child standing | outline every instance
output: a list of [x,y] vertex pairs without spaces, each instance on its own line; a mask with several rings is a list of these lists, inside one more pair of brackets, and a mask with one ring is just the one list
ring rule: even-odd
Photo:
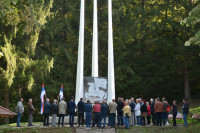
[[176,122],[177,110],[177,104],[176,106],[177,102],[175,99],[173,102],[173,106],[171,107],[173,115],[173,126],[176,126]]

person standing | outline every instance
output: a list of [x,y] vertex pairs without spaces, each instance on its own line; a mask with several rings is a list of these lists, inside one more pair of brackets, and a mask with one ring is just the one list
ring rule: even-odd
[[177,103],[175,99],[173,102],[173,106],[171,107],[173,116],[173,126],[176,126],[176,122],[177,110],[177,104],[176,106]]
[[58,110],[57,101],[55,98],[54,101],[52,104],[51,109],[52,117],[52,121],[51,125],[54,127],[56,126],[56,119]]
[[162,98],[163,105],[162,110],[163,108],[162,113],[162,117],[163,125],[165,126],[166,125],[166,121],[167,111],[167,106],[168,104],[166,100],[164,99],[166,98]]
[[115,100],[114,98],[110,104],[109,102],[109,107],[111,118],[111,128],[115,128],[115,120],[117,108],[117,103],[116,105]]
[[162,126],[161,117],[162,112],[163,108],[163,103],[159,101],[161,100],[158,98],[157,99],[157,100],[154,106],[154,110],[156,114],[156,120],[157,126]]
[[47,98],[45,103],[44,106],[44,119],[43,126],[49,126],[49,117],[51,108],[51,104],[48,102],[51,101]]
[[189,106],[186,99],[183,99],[183,105],[182,109],[184,122],[184,126],[187,126],[187,116],[189,112]]
[[146,102],[147,110],[147,125],[150,125],[151,121],[150,123],[151,117],[151,105],[150,107],[149,102]]
[[73,95],[71,99],[68,103],[69,117],[70,128],[71,127],[75,126],[74,125],[74,117],[75,113],[76,105],[74,101],[74,98]]
[[20,98],[20,99],[17,104],[16,108],[17,116],[17,127],[21,127],[20,123],[21,119],[21,116],[24,111],[23,102],[23,98]]
[[89,101],[88,99],[87,104],[85,104],[84,111],[86,115],[85,117],[86,121],[85,123],[86,125],[86,129],[89,129],[91,124],[92,114],[92,110],[93,110],[92,106],[90,102],[90,99]]
[[140,107],[140,103],[139,99],[136,99],[136,103],[137,103],[135,108],[134,111],[135,109],[135,114],[137,121],[137,126],[141,125],[140,124],[140,118],[141,114]]
[[33,118],[33,114],[35,111],[35,109],[32,103],[32,99],[29,99],[28,106],[27,104],[28,114],[28,126],[34,126],[32,124]]
[[150,99],[151,106],[151,110],[152,122],[155,127],[156,124],[156,120],[155,122],[156,115],[154,111],[154,107],[155,103],[153,98]]
[[104,100],[103,103],[101,105],[101,117],[100,128],[102,124],[102,119],[103,121],[103,128],[105,128],[106,120],[107,115],[108,117],[108,106]]
[[131,100],[129,106],[131,107],[131,111],[130,122],[130,126],[133,126],[135,122],[135,109],[134,111],[136,104],[135,106],[134,98],[131,98]]
[[94,106],[93,107],[94,116],[93,121],[92,127],[96,126],[94,125],[96,124],[98,128],[100,126],[101,114],[101,106],[98,101],[96,101]]
[[83,127],[84,115],[84,107],[85,105],[83,101],[83,98],[80,98],[80,102],[79,100],[77,107],[78,107],[78,122],[79,126],[82,125]]
[[127,101],[125,104],[125,107],[123,109],[125,120],[125,126],[126,124],[125,128],[128,129],[129,129],[129,119],[131,115],[131,108],[128,103]]
[[147,116],[147,111],[146,100],[144,100],[142,105],[140,109],[141,110],[141,114],[142,120],[143,121],[142,125],[145,126],[146,123],[145,120]]
[[64,124],[64,118],[66,114],[67,106],[67,105],[64,98],[62,98],[58,105],[59,110],[59,114],[58,127],[60,126],[60,121],[62,118],[62,123],[61,123],[63,128]]
[[123,111],[122,110],[124,106],[124,103],[123,103],[121,98],[119,96],[117,104],[118,105],[117,108],[117,114],[118,122],[118,126],[121,125],[123,126]]

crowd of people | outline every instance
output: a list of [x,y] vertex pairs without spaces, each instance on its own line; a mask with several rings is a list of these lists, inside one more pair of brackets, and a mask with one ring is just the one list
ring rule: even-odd
[[[173,101],[173,105],[171,107],[165,98],[159,99],[161,98],[156,98],[155,100],[151,98],[149,102],[140,98],[134,100],[134,98],[124,100],[124,99],[119,97],[116,103],[114,98],[108,105],[105,100],[101,102],[97,101],[93,104],[91,104],[89,99],[86,103],[84,103],[82,97],[76,106],[73,96],[70,101],[66,103],[65,99],[63,98],[58,102],[55,98],[52,105],[47,97],[44,107],[44,117],[43,126],[49,126],[49,118],[51,113],[52,117],[51,126],[56,127],[56,117],[59,116],[58,123],[58,127],[64,126],[64,118],[66,115],[68,110],[70,128],[74,126],[74,117],[77,111],[78,119],[78,126],[84,126],[84,122],[87,129],[91,127],[105,128],[106,124],[106,119],[108,118],[108,124],[111,128],[115,128],[116,126],[124,126],[127,130],[131,126],[143,126],[147,125],[162,126],[168,125],[169,123],[168,115],[172,112],[173,116],[173,126],[176,126],[177,106],[176,100]],[[27,106],[28,118],[28,126],[32,126],[33,116],[35,109],[32,103],[32,99],[30,99]],[[21,127],[20,123],[21,115],[24,111],[23,102],[23,98],[20,98],[20,100],[17,104],[16,111],[18,115],[17,122],[17,127]],[[189,112],[189,106],[186,99],[183,99],[182,113],[184,121],[184,125],[187,126],[187,115]],[[116,123],[116,116],[117,117],[117,125]]]

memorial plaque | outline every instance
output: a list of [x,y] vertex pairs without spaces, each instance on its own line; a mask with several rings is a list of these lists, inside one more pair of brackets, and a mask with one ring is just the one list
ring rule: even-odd
[[85,103],[88,100],[90,100],[91,103],[94,103],[96,101],[103,101],[103,100],[107,102],[107,98],[108,96],[107,92],[108,86],[107,78],[101,77],[84,77],[84,90],[83,99]]

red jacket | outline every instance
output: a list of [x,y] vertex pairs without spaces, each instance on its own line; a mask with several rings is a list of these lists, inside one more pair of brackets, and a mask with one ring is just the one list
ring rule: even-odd
[[147,115],[151,115],[151,107],[150,104],[147,108]]
[[93,107],[93,111],[96,112],[101,112],[101,105],[99,104],[95,104]]

